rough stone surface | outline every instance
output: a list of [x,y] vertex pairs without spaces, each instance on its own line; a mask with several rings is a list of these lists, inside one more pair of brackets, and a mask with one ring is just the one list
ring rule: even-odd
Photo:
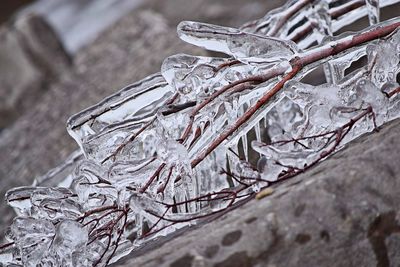
[[[159,70],[163,58],[178,51],[189,52],[195,50],[179,41],[175,36],[175,29],[168,26],[162,16],[150,11],[141,11],[122,20],[100,38],[97,43],[76,56],[74,68],[61,76],[58,82],[52,84],[51,88],[46,93],[42,95],[40,101],[19,118],[16,123],[2,132],[0,139],[0,183],[1,187],[0,194],[3,198],[5,191],[12,187],[30,184],[35,176],[40,175],[58,164],[78,147],[67,133],[65,124],[69,116],[99,101],[117,90],[150,74]],[[8,224],[11,214],[0,218],[1,226],[6,220]],[[0,212],[4,215],[5,203],[1,204]]]
[[400,119],[383,127],[380,132],[367,135],[355,141],[347,148],[304,174],[275,187],[273,194],[260,200],[254,200],[212,222],[193,230],[189,230],[184,234],[163,244],[159,247],[138,256],[134,252],[114,266],[133,266],[150,267],[154,266],[207,267],[286,266],[308,267],[319,266],[398,266],[400,255],[400,144],[397,137],[400,132]]
[[[272,195],[259,201],[254,200],[209,224],[188,231],[183,235],[152,250],[135,252],[115,266],[170,266],[174,267],[243,266],[398,266],[400,259],[400,176],[400,144],[397,137],[400,130],[400,120],[387,126],[379,133],[375,133],[354,142],[351,147],[306,173],[278,187]],[[0,33],[0,81],[9,74],[13,83],[24,85],[32,81],[31,88],[49,88],[46,92],[41,90],[34,94],[35,98],[13,124],[0,133],[0,196],[11,187],[30,184],[34,177],[42,174],[56,165],[77,147],[65,131],[65,122],[69,116],[93,104],[122,87],[159,70],[162,60],[167,56],[178,52],[200,54],[205,52],[184,44],[176,37],[175,28],[179,20],[188,19],[234,26],[263,15],[271,8],[281,5],[282,1],[200,0],[195,2],[183,0],[149,0],[140,8],[128,14],[75,56],[71,67],[60,68],[51,80],[45,66],[49,61],[43,60],[43,65],[39,65],[26,54],[25,50],[17,51],[21,41]],[[8,225],[13,214],[3,201],[0,205],[0,224],[2,230]],[[27,42],[31,50],[40,57],[41,39],[31,35]],[[5,51],[12,51],[14,46],[16,55],[10,59]],[[45,82],[47,87],[40,87],[41,82]],[[6,91],[7,101],[12,100]]]
[[[195,9],[189,7],[189,1],[170,0],[170,5],[160,3],[154,0],[131,12],[113,25],[99,36],[93,43],[82,49],[74,56],[72,65],[70,69],[61,73],[57,81],[51,81],[48,90],[40,95],[35,103],[9,127],[0,132],[0,194],[2,201],[5,192],[12,187],[30,184],[35,176],[41,175],[57,165],[73,151],[78,147],[68,135],[65,126],[68,117],[97,102],[127,85],[160,70],[161,63],[167,56],[178,53],[186,53],[198,55],[204,55],[204,51],[186,44],[177,37],[176,30],[177,21],[190,18],[205,21],[210,21],[209,17],[213,14],[219,18],[213,18],[216,23],[227,25],[234,21],[234,25],[239,25],[251,18],[259,17],[269,10],[271,5],[268,1],[252,0],[244,4],[239,1],[220,0],[220,1],[203,0],[195,1],[204,4],[203,8]],[[0,205],[0,225],[3,230],[9,224],[13,214],[3,200]],[[217,15],[211,12],[216,3],[228,7],[225,11],[220,8]],[[242,9],[252,3],[258,7],[256,12],[252,9]],[[175,10],[166,11],[171,6],[181,6]],[[167,16],[167,18],[151,9],[155,9]],[[38,76],[45,76],[43,72],[34,73]],[[182,7],[188,7],[187,11],[183,12]],[[274,1],[273,6],[280,4]]]
[[10,124],[19,116],[23,114],[34,104],[49,87],[49,84],[56,80],[71,64],[70,59],[51,27],[41,17],[31,14],[27,14],[4,26],[0,30],[0,128],[3,128]]

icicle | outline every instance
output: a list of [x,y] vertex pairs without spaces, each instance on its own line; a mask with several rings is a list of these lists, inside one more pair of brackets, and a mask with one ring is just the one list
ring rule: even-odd
[[244,154],[246,162],[247,160],[248,162],[248,145],[247,134],[243,134],[241,138],[243,149]]
[[379,0],[365,0],[368,13],[368,14],[370,25],[373,25],[379,23],[380,19],[380,9]]
[[316,34],[316,38],[318,43],[322,43],[324,38],[328,36],[332,36],[333,35],[332,28],[332,24],[331,17],[329,13],[329,6],[328,2],[324,1],[317,1],[314,6],[313,8],[313,12],[307,17],[310,21],[313,27],[314,33]]
[[[14,266],[104,266],[128,254],[134,248],[129,240],[135,236],[134,244],[139,245],[197,222],[198,218],[223,210],[244,197],[278,180],[301,172],[339,149],[358,136],[386,122],[399,117],[400,95],[396,78],[399,74],[400,34],[398,30],[383,38],[360,45],[303,67],[290,81],[286,80],[297,59],[305,59],[335,47],[337,37],[330,37],[335,31],[361,16],[357,10],[331,20],[330,15],[349,3],[340,0],[334,8],[329,8],[329,1],[290,0],[284,7],[271,12],[267,16],[240,29],[193,22],[182,22],[177,29],[181,38],[195,45],[230,55],[230,58],[203,57],[180,54],[167,58],[162,65],[162,74],[157,73],[129,86],[74,116],[68,122],[68,130],[82,149],[61,165],[35,181],[35,187],[14,188],[6,193],[6,200],[20,215],[13,222],[5,238],[14,243],[0,251],[0,262]],[[309,85],[298,81],[324,63],[328,83],[316,86]],[[389,1],[368,1],[371,21],[375,24],[379,19],[379,9],[370,8],[388,5]],[[247,116],[263,96],[270,93],[274,96],[251,116]],[[348,73],[365,54],[369,63]],[[298,47],[307,47],[316,41],[321,44],[313,50],[301,52]],[[258,160],[249,155],[250,148],[261,155]],[[346,33],[349,42],[357,33]],[[204,149],[219,144],[211,152]],[[56,183],[69,188],[55,187]],[[292,38],[299,44],[287,41]]]
[[261,142],[261,128],[260,123],[262,122],[258,123],[255,125],[255,128],[256,140]]
[[178,34],[181,39],[187,42],[209,50],[225,53],[232,56],[245,63],[273,63],[285,60],[289,60],[298,50],[295,43],[290,41],[285,41],[277,38],[260,36],[243,32],[237,29],[202,23],[185,21],[178,24]]

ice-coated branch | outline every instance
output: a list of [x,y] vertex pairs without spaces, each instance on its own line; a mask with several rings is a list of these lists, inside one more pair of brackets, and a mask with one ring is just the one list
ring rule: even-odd
[[[267,92],[230,127],[223,133],[213,140],[207,148],[191,162],[192,167],[194,167],[198,164],[219,145],[226,139],[252,116],[264,105],[274,97],[283,87],[286,82],[291,79],[299,72],[301,68],[320,60],[337,54],[351,48],[362,44],[369,41],[383,37],[391,33],[400,26],[400,22],[394,22],[385,26],[379,26],[371,30],[366,31],[353,36],[345,37],[334,42],[331,42],[325,45],[308,51],[295,57],[291,62],[292,70],[283,77],[272,89]],[[260,82],[266,81],[270,76],[265,76]],[[239,81],[235,83],[241,83]]]
[[[158,237],[167,235],[183,227],[213,218],[249,200],[261,190],[290,178],[309,169],[328,157],[362,134],[376,130],[383,124],[400,116],[400,87],[396,79],[400,71],[400,23],[398,18],[379,23],[379,8],[393,4],[395,0],[369,1],[300,0],[288,2],[285,6],[269,12],[265,17],[247,24],[239,29],[195,22],[182,22],[178,27],[178,34],[183,40],[206,49],[225,53],[228,57],[204,57],[180,54],[166,58],[160,72],[128,86],[97,104],[71,117],[66,128],[82,149],[72,155],[59,167],[36,179],[33,186],[15,188],[7,192],[6,200],[18,213],[7,234],[7,243],[0,247],[0,262],[7,264],[30,266],[105,266],[130,253],[134,248]],[[371,26],[363,30],[335,36],[335,32],[362,16],[368,16]],[[304,78],[319,67],[323,67],[326,81],[316,85],[307,84]],[[361,66],[354,64],[364,57],[368,63]],[[268,190],[258,196],[268,195]]]

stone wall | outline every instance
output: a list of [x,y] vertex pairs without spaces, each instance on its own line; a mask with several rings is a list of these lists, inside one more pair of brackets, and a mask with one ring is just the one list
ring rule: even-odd
[[[400,121],[385,126],[379,133],[371,134],[355,142],[348,148],[303,175],[299,176],[275,189],[272,195],[259,201],[254,200],[213,222],[187,231],[176,239],[147,247],[133,253],[116,266],[271,266],[397,266],[400,262],[400,201],[399,196],[400,180],[400,145],[397,137],[400,130]],[[152,0],[124,17],[104,32],[92,43],[71,56],[67,55],[50,28],[38,17],[24,17],[6,25],[0,34],[0,81],[13,85],[13,91],[1,91],[1,116],[4,130],[0,133],[0,196],[12,187],[30,184],[35,176],[41,175],[58,164],[77,147],[65,131],[65,122],[69,116],[93,104],[122,87],[159,70],[164,57],[177,53],[187,53],[201,55],[206,52],[185,44],[176,37],[175,27],[180,20],[189,19],[236,26],[250,19],[263,16],[267,10],[280,5],[282,1],[199,0],[195,2],[183,0],[172,0],[164,1]],[[2,230],[9,224],[14,213],[2,202],[0,206],[0,223]],[[38,24],[25,24],[33,18]],[[19,36],[26,38],[22,43]]]
[[[273,7],[279,6],[283,1],[269,1],[253,0],[244,2],[239,0],[197,0],[194,5],[192,1],[173,0],[163,1],[151,0],[123,17],[100,34],[98,38],[69,58],[60,44],[57,49],[57,40],[52,29],[44,20],[37,16],[25,15],[3,26],[6,36],[11,36],[13,42],[0,38],[0,66],[0,100],[9,103],[0,105],[7,108],[0,114],[4,121],[4,128],[0,133],[0,195],[2,200],[0,204],[0,229],[5,229],[14,215],[3,200],[4,193],[12,187],[32,184],[34,177],[41,175],[62,162],[77,146],[71,137],[66,132],[66,121],[72,115],[92,105],[121,88],[160,70],[161,63],[167,56],[179,53],[205,55],[205,51],[184,43],[176,35],[176,25],[180,20],[188,19],[212,22],[227,25],[238,26],[252,18],[260,17]],[[4,84],[15,85],[6,90]],[[25,36],[23,40],[18,39],[20,35]],[[13,102],[14,98],[21,100]],[[15,93],[16,97],[9,97]],[[21,101],[26,104],[20,105]]]
[[385,126],[379,132],[366,135],[353,142],[345,149],[305,173],[274,188],[273,194],[259,200],[252,200],[241,207],[230,212],[212,222],[190,230],[171,240],[157,245],[151,244],[146,248],[132,253],[114,266],[169,267],[247,267],[253,266],[274,267],[297,267],[346,266],[381,267],[400,266],[400,143],[398,139],[400,131],[400,119]]

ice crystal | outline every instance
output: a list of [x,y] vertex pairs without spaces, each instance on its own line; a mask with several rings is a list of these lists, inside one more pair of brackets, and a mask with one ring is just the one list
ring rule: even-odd
[[[400,31],[394,29],[386,34],[344,49],[336,54],[335,47],[342,47],[361,38],[353,37],[380,30],[391,25],[398,25],[399,19],[379,23],[379,8],[397,1],[368,1],[360,7],[341,2],[300,0],[288,2],[284,7],[271,11],[263,18],[249,23],[238,29],[196,22],[182,22],[178,27],[178,34],[185,41],[209,50],[225,53],[228,57],[204,57],[181,54],[171,56],[164,61],[160,72],[128,86],[97,104],[71,117],[68,122],[67,130],[82,149],[75,152],[61,165],[43,176],[35,179],[33,186],[14,188],[7,192],[6,200],[18,213],[5,237],[11,242],[0,249],[0,261],[5,264],[33,266],[105,266],[128,254],[137,246],[225,210],[269,185],[302,172],[341,148],[356,137],[400,116],[400,87],[395,78],[399,75]],[[335,36],[336,31],[368,13],[372,27],[363,31]],[[318,68],[323,67],[326,82],[317,86],[306,83],[303,78]],[[354,68],[353,63],[366,57],[368,63]],[[297,70],[289,80],[283,80]],[[328,51],[324,57],[316,57]]]

